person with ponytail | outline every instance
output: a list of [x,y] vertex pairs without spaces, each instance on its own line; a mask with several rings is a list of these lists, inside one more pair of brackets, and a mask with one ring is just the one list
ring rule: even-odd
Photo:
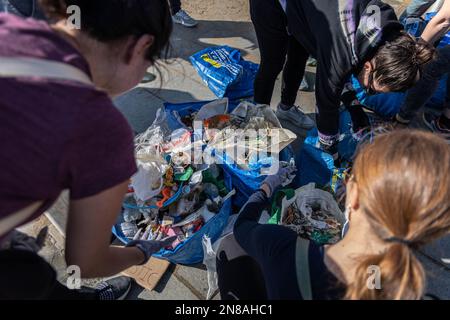
[[[243,208],[234,226],[234,235],[221,244],[218,250],[218,269],[222,299],[250,299],[254,298],[283,299],[368,299],[372,300],[385,299],[391,300],[420,299],[425,296],[426,276],[424,268],[418,259],[418,249],[450,233],[450,149],[444,140],[434,134],[418,131],[398,130],[376,137],[372,143],[361,146],[357,155],[352,172],[347,183],[346,214],[348,218],[342,240],[334,245],[320,246],[298,237],[296,232],[284,226],[259,224],[261,213],[271,203],[270,198],[286,179],[269,177]],[[232,274],[239,274],[239,280],[230,279]],[[278,176],[285,176],[283,167]],[[257,293],[247,288],[258,288]]]
[[255,80],[255,103],[270,104],[275,81],[284,66],[287,51],[293,51],[288,65],[291,70],[285,70],[282,102],[277,109],[277,117],[296,126],[309,125],[304,119],[303,115],[294,104],[296,92],[303,76],[308,56],[312,56],[317,59],[316,95],[317,113],[316,118],[319,140],[318,147],[332,155],[335,160],[340,160],[337,146],[339,138],[339,116],[342,93],[353,74],[368,94],[404,91],[408,90],[419,80],[423,66],[434,58],[434,47],[423,41],[419,42],[404,31],[403,25],[399,22],[394,10],[388,3],[378,0],[291,0],[287,1],[261,0],[250,0],[251,14],[261,52],[261,65]]
[[131,287],[130,279],[122,277],[102,282],[97,289],[86,292],[68,289],[58,282],[53,268],[36,254],[43,244],[42,237],[35,243],[14,229],[38,218],[54,204],[63,190],[69,190],[70,196],[66,233],[65,254],[67,265],[77,266],[79,278],[111,277],[133,266],[146,263],[152,254],[166,246],[167,242],[139,242],[124,248],[111,245],[111,229],[116,220],[131,177],[137,170],[134,154],[134,135],[126,119],[114,105],[111,99],[137,86],[149,67],[155,64],[157,59],[165,57],[172,29],[172,21],[167,0],[42,0],[40,4],[51,23],[0,13],[0,133],[0,235],[0,299],[123,299]]

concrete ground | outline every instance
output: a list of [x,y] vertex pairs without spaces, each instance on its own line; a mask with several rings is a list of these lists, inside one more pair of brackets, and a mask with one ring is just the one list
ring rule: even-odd
[[[157,80],[141,85],[115,100],[117,106],[127,118],[136,133],[142,132],[152,124],[156,111],[165,102],[181,102],[211,100],[216,98],[202,82],[188,60],[189,56],[202,49],[214,45],[227,45],[240,49],[244,58],[255,62],[259,62],[259,51],[253,28],[248,15],[248,5],[246,0],[208,1],[190,0],[184,7],[199,21],[199,26],[191,30],[176,25],[171,41],[172,45],[171,59],[158,65],[159,73],[154,67],[148,71],[157,75]],[[155,290],[151,292],[144,290],[138,286],[133,287],[130,299],[150,299],[154,300],[165,299],[205,299],[207,291],[206,271],[200,266],[195,267],[171,266]],[[65,279],[65,263],[63,257],[63,248],[67,203],[66,197],[62,197],[58,203],[50,210],[47,216],[26,227],[26,231],[32,234],[36,233],[40,226],[48,224],[52,225],[50,238],[42,253],[55,267],[59,272],[61,281]],[[426,249],[427,256],[420,255],[428,274],[429,291],[450,300],[450,265],[444,263],[441,258],[450,258],[450,239],[447,238]],[[315,102],[314,93],[300,93],[297,103],[308,113],[313,113]],[[276,85],[272,106],[276,106],[279,101],[281,86],[280,79]],[[399,8],[404,5],[404,1],[387,1]],[[98,280],[91,280],[86,284],[93,284]],[[301,145],[301,139],[298,140],[297,147]]]

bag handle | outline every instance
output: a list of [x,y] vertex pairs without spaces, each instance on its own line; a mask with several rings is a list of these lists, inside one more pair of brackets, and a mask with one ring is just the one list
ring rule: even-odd
[[55,80],[65,80],[77,82],[89,86],[94,86],[93,82],[87,74],[78,68],[65,63],[41,59],[25,57],[0,57],[0,78],[32,77],[36,77]]
[[313,298],[312,292],[310,275],[309,256],[309,240],[297,237],[296,250],[296,273],[297,277],[298,287],[302,296],[303,300],[312,300]]

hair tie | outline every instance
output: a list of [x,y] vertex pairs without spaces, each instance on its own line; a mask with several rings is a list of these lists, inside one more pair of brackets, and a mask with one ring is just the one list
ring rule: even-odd
[[408,240],[395,237],[391,237],[391,238],[384,239],[385,242],[392,243],[398,243],[406,246],[411,249],[415,249],[413,248],[415,247],[413,242]]

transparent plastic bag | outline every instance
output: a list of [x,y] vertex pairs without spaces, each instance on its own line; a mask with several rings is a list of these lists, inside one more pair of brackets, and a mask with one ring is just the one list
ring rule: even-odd
[[218,246],[221,241],[216,241],[213,245],[210,238],[205,234],[202,239],[202,242],[204,254],[203,264],[206,266],[207,270],[208,291],[207,296],[207,300],[211,299],[214,293],[218,288],[218,276],[216,266],[216,254]]
[[157,195],[161,192],[163,185],[163,177],[168,167],[167,161],[163,158],[162,149],[166,139],[170,132],[166,122],[165,112],[159,108],[155,121],[146,131],[135,138],[135,149],[138,171],[131,179],[131,186],[133,187],[135,196],[137,200],[146,201]]
[[[255,105],[249,102],[242,102],[233,111],[231,115],[240,119],[241,124],[238,129],[233,126],[228,127],[215,134],[213,139],[208,143],[208,147],[220,153],[226,153],[228,158],[244,168],[248,168],[250,160],[267,158],[278,154],[291,143],[296,140],[297,136],[289,130],[282,128],[278,119],[270,106],[264,105]],[[258,154],[257,158],[254,154]]]
[[[332,194],[323,190],[315,188],[315,183],[311,183],[300,188],[295,191],[295,196],[290,199],[283,198],[281,206],[281,218],[279,223],[287,226],[301,234],[307,229],[310,231],[312,230],[317,236],[317,232],[330,235],[329,239],[333,239],[332,243],[336,243],[336,236],[341,234],[341,230],[335,230],[336,228],[330,225],[331,222],[317,219],[312,215],[316,212],[320,211],[322,215],[326,215],[331,217],[340,225],[340,229],[345,224],[346,220],[344,213],[342,212]],[[302,217],[303,224],[299,225],[286,221],[290,220],[289,213],[289,208],[294,205],[295,205]]]

